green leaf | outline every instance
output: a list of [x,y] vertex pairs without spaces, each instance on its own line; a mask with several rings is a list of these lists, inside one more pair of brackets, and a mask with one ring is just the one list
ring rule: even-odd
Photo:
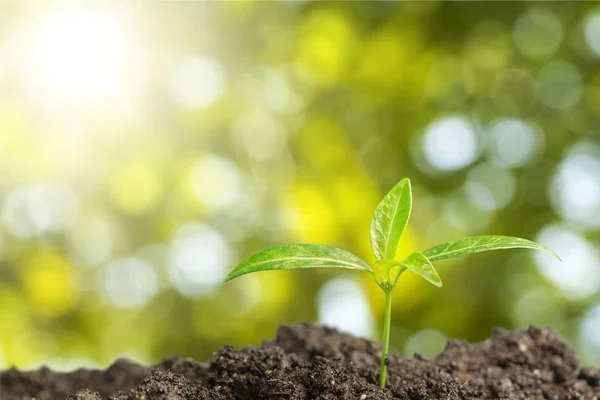
[[438,287],[442,287],[442,281],[440,277],[428,258],[424,254],[420,252],[413,253],[403,261],[401,263],[402,266],[408,269],[417,274],[429,282]]
[[384,259],[394,259],[397,247],[400,239],[405,229],[411,213],[412,201],[411,186],[409,178],[405,178],[398,183],[383,199],[378,205],[371,222],[370,231],[370,237],[371,243],[375,256],[378,261]]
[[333,246],[310,244],[292,244],[271,248],[258,253],[252,256],[243,262],[230,272],[225,280],[226,282],[245,274],[262,271],[307,268],[333,267],[351,269],[362,270],[372,272],[372,270],[368,264],[357,256],[351,253]]
[[504,236],[484,235],[486,236],[479,236],[469,237],[437,245],[426,250],[422,253],[431,261],[434,261],[456,257],[464,256],[470,254],[485,251],[502,249],[523,248],[542,250],[551,254],[559,260],[561,260],[559,256],[551,250],[540,244],[524,239],[516,237]]

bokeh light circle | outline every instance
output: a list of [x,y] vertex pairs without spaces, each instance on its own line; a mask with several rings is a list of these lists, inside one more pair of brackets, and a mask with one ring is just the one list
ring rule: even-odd
[[587,351],[583,352],[582,357],[585,363],[594,364],[600,363],[600,337],[597,332],[600,332],[600,302],[597,302],[586,312],[580,326],[580,338],[581,344]]
[[221,65],[215,60],[208,57],[196,55],[191,55],[181,60],[173,71],[171,86],[171,93],[174,100],[179,106],[185,109],[203,109],[209,107],[221,98],[224,94],[226,83],[226,75]]
[[532,7],[524,12],[517,20],[514,27],[513,35],[515,43],[518,49],[525,55],[532,58],[548,57],[554,54],[560,44],[562,37],[562,25],[560,19],[549,9],[537,7]]
[[233,205],[241,195],[242,179],[237,167],[230,159],[217,155],[210,154],[201,157],[193,164],[190,176],[193,191],[200,201],[207,207],[209,211],[216,211]]
[[451,117],[438,120],[432,123],[426,128],[422,138],[422,145],[425,157],[429,164],[437,170],[449,172],[461,169],[472,163],[478,157],[478,140],[473,126],[466,118],[460,117]]
[[105,267],[103,278],[103,288],[108,299],[118,307],[127,309],[140,308],[146,305],[154,296],[157,292],[158,288],[158,279],[157,274],[152,265],[138,258],[131,257],[116,260],[112,262]]
[[595,12],[588,17],[584,24],[583,28],[584,38],[587,45],[595,54],[596,56],[600,57],[600,12]]
[[178,229],[170,246],[168,258],[168,271],[171,281],[178,292],[187,297],[199,297],[209,295],[221,285],[231,266],[232,257],[229,246],[221,234],[209,225],[195,223],[189,223]]
[[563,259],[562,263],[550,255],[542,252],[535,252],[534,255],[537,267],[540,273],[547,279],[566,297],[572,299],[582,299],[596,294],[600,289],[600,255],[597,249],[580,233],[560,225],[549,225],[541,230],[535,240],[554,250]]
[[514,167],[521,166],[529,162],[538,154],[543,151],[544,136],[538,132],[537,127],[517,119],[502,119],[494,122],[489,128],[488,144],[490,156],[494,163],[505,166]]
[[550,186],[550,199],[555,210],[565,219],[589,227],[600,227],[600,147],[588,142],[582,142],[577,144],[570,149],[565,158],[560,164]]
[[2,221],[9,233],[18,238],[28,238],[63,229],[69,226],[76,217],[78,210],[78,198],[70,186],[60,183],[45,183],[37,185],[15,188],[7,196],[2,206]]
[[363,290],[355,281],[345,278],[334,278],[323,285],[319,291],[317,303],[318,305],[318,317],[319,323],[329,326],[335,327],[345,332],[364,337],[371,337],[374,326],[374,319],[370,309],[368,300]]
[[404,355],[407,357],[411,357],[417,354],[426,358],[432,358],[439,354],[444,348],[447,341],[445,336],[440,332],[434,329],[424,329],[415,333],[409,337],[404,346]]

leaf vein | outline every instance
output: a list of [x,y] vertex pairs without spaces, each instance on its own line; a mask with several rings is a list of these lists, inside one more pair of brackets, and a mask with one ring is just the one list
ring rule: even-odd
[[281,258],[271,259],[261,261],[256,263],[249,264],[246,268],[255,267],[264,264],[272,263],[276,262],[295,261],[293,260],[299,261],[303,260],[308,261],[315,261],[334,262],[339,264],[358,267],[361,269],[365,268],[361,265],[347,262],[334,258],[326,258],[304,257],[285,257]]

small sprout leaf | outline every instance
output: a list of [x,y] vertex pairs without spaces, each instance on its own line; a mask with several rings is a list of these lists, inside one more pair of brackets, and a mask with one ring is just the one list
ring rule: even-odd
[[242,275],[250,273],[262,271],[307,268],[332,267],[361,270],[372,272],[372,270],[368,264],[357,256],[351,253],[333,246],[310,244],[292,244],[271,248],[258,253],[243,262],[230,272],[224,281],[229,281]]
[[484,235],[480,236],[469,237],[437,245],[426,250],[422,253],[431,261],[434,261],[467,255],[479,252],[493,250],[519,248],[535,249],[544,251],[550,253],[560,261],[560,257],[555,253],[543,245],[524,239],[515,237],[505,236]]
[[398,183],[383,199],[377,207],[371,222],[370,231],[370,237],[371,243],[375,256],[378,261],[384,259],[394,259],[397,247],[400,239],[405,229],[411,213],[412,201],[411,185],[409,179],[405,178]]
[[424,254],[420,252],[413,253],[403,261],[402,261],[401,265],[406,268],[417,274],[432,284],[438,287],[442,287],[442,281],[440,277],[428,258]]

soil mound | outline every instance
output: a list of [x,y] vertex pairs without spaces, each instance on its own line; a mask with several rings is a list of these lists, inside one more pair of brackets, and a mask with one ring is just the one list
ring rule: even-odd
[[46,368],[24,372],[13,369],[0,373],[0,400],[53,400],[66,398],[70,400],[230,400],[283,400],[331,400],[335,399],[370,400],[396,399],[417,400],[459,400],[482,399],[523,400],[600,400],[600,369],[579,368],[577,356],[572,348],[551,329],[530,328],[525,331],[496,330],[491,339],[474,345],[451,340],[442,354],[430,361],[416,355],[412,360],[393,356],[389,358],[388,388],[384,392],[378,388],[377,380],[380,345],[374,342],[344,334],[330,328],[302,324],[294,326],[280,326],[274,342],[265,342],[259,347],[248,347],[237,350],[230,346],[223,347],[206,363],[177,358],[168,359],[152,367],[146,367],[120,359],[105,370],[79,370],[69,373],[56,373]]

